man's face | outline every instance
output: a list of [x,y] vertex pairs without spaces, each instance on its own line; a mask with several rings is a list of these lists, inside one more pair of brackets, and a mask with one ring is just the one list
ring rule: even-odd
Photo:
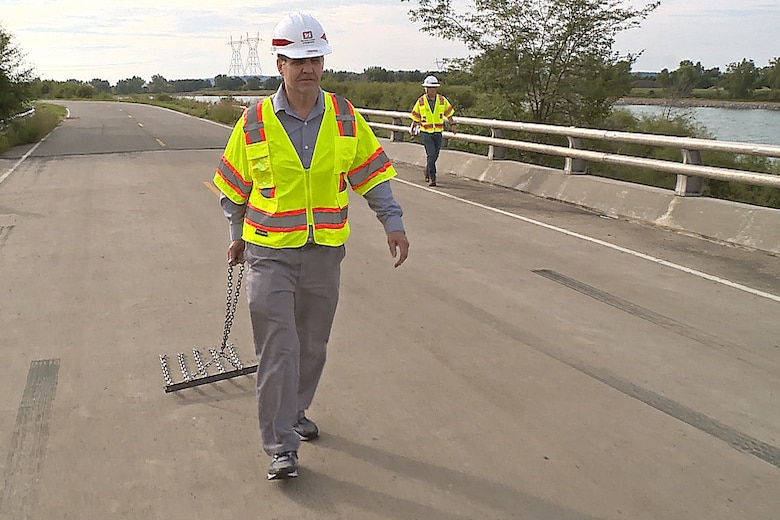
[[322,76],[324,67],[324,56],[295,59],[284,57],[277,59],[277,67],[284,80],[286,92],[303,94],[318,90]]
[[433,98],[436,96],[437,91],[437,87],[424,87],[425,92],[428,98]]

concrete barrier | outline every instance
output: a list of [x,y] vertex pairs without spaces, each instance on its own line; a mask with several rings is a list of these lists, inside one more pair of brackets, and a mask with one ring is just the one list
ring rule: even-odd
[[[485,157],[458,151],[443,150],[436,164],[440,174],[446,173],[514,189],[537,196],[565,202],[600,212],[608,216],[633,220],[734,245],[780,255],[780,210],[703,197],[677,197],[673,191],[587,175],[567,175],[561,170],[511,161],[489,160]],[[422,144],[379,139],[392,161],[425,168],[426,157]]]

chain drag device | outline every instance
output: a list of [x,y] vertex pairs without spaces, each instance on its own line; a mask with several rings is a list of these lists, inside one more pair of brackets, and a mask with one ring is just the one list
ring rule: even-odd
[[257,371],[257,364],[244,366],[236,353],[233,345],[227,342],[229,337],[238,301],[245,265],[241,263],[234,288],[233,279],[233,266],[228,264],[227,275],[227,296],[225,322],[221,349],[208,348],[208,355],[205,360],[199,349],[192,349],[192,357],[195,363],[195,371],[191,372],[187,364],[187,355],[180,351],[176,356],[176,363],[182,375],[182,381],[174,382],[168,363],[169,357],[163,353],[159,356],[165,384],[164,391],[168,393],[253,373]]

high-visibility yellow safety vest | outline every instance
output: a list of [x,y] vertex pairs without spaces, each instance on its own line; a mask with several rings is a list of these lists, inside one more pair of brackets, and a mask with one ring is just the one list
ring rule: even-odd
[[443,96],[437,93],[433,111],[431,110],[430,105],[425,95],[421,96],[417,101],[410,114],[411,119],[420,125],[420,130],[427,133],[442,132],[444,128],[444,119],[449,118],[453,115],[454,109],[448,100]]
[[246,206],[242,237],[247,242],[273,248],[295,248],[305,245],[312,227],[314,242],[321,245],[341,246],[349,237],[347,185],[362,196],[378,184],[395,176],[396,172],[374,134],[363,118],[345,98],[325,92],[325,109],[310,168],[305,169],[281,122],[274,112],[272,99],[268,97],[246,109],[234,128],[213,179],[214,184],[234,203]]

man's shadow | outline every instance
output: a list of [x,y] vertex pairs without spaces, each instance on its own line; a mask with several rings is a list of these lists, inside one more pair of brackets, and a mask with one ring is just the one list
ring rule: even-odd
[[327,434],[316,440],[317,448],[335,452],[324,456],[345,456],[357,458],[368,464],[412,481],[423,481],[432,486],[440,488],[441,494],[467,500],[477,508],[485,511],[476,517],[439,509],[432,505],[378,491],[358,482],[371,482],[371,475],[353,475],[347,481],[333,475],[307,469],[304,464],[300,470],[300,477],[284,482],[280,489],[287,497],[313,512],[324,512],[323,508],[335,512],[339,497],[344,497],[352,507],[369,512],[379,517],[406,520],[416,519],[425,520],[504,518],[575,520],[597,520],[596,517],[572,510],[547,500],[523,492],[514,487],[437,465],[418,461],[377,448],[358,443],[340,436]]

